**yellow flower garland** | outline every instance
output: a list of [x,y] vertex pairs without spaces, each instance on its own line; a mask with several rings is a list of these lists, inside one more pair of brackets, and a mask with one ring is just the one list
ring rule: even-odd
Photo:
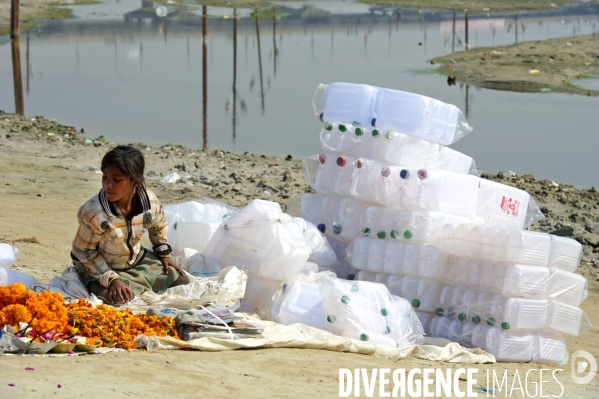
[[164,336],[170,336],[179,339],[174,320],[169,317],[160,318],[141,314],[134,314],[128,309],[122,311],[106,305],[100,305],[94,308],[91,304],[82,299],[75,303],[65,304],[61,294],[48,291],[44,291],[37,295],[32,291],[27,290],[23,284],[19,283],[0,287],[0,328],[7,324],[18,330],[18,322],[29,323],[33,317],[30,327],[39,335],[52,330],[59,336],[65,336],[79,335],[87,338],[90,345],[100,341],[104,346],[128,349],[137,348],[133,341],[138,334]]

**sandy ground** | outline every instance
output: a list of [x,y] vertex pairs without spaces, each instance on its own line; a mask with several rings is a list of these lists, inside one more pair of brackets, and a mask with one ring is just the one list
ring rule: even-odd
[[[450,368],[469,367],[465,365],[408,359],[398,362],[369,356],[312,350],[288,349],[270,349],[208,353],[204,352],[166,351],[148,354],[141,351],[63,358],[23,357],[0,357],[0,397],[34,398],[55,395],[59,397],[140,397],[191,396],[255,398],[286,397],[294,398],[339,397],[339,368],[390,368]],[[0,242],[9,242],[19,247],[21,254],[14,267],[46,283],[70,264],[69,253],[77,225],[76,213],[79,206],[100,190],[99,161],[111,144],[100,139],[84,144],[81,134],[70,138],[58,137],[79,131],[80,127],[66,127],[39,117],[35,119],[0,113]],[[300,161],[250,154],[240,155],[217,151],[209,152],[190,150],[179,146],[167,145],[157,148],[138,144],[147,158],[147,177],[149,185],[164,203],[174,203],[206,196],[240,207],[256,197],[285,204],[290,196],[310,190],[303,178]],[[545,231],[557,231],[585,242],[585,256],[579,271],[589,279],[589,298],[581,305],[595,326],[599,326],[599,287],[597,271],[599,267],[599,193],[594,189],[579,190],[571,186],[536,180],[531,176],[502,176],[487,176],[523,188],[532,194],[549,217],[535,228]],[[588,385],[575,385],[570,378],[570,364],[559,367],[558,377],[567,398],[595,398],[599,383],[598,376]],[[511,382],[516,372],[522,376],[529,369],[541,369],[539,364],[500,363],[493,365],[476,365],[478,384],[486,386],[486,370],[507,371]],[[570,352],[583,348],[599,358],[599,327],[579,337],[567,338]],[[173,171],[190,178],[185,182],[167,185],[159,182],[161,177]],[[543,386],[543,395],[560,395],[562,388],[549,376]],[[520,391],[513,391],[513,397],[524,397]],[[539,381],[538,374],[533,374],[529,381]],[[552,371],[557,367],[543,365]],[[529,384],[530,395],[535,387]]]
[[599,34],[587,35],[539,41],[529,41],[510,46],[494,47],[482,47],[454,53],[449,55],[432,59],[430,63],[439,65],[438,71],[449,76],[450,78],[488,88],[515,91],[549,92],[554,91],[599,96],[599,91],[586,89],[576,86],[577,79],[599,75]]

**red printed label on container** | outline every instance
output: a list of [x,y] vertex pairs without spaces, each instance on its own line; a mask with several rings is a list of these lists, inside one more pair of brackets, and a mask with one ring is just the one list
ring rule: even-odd
[[503,211],[508,215],[518,216],[518,213],[520,202],[517,200],[503,196],[501,202],[500,206]]

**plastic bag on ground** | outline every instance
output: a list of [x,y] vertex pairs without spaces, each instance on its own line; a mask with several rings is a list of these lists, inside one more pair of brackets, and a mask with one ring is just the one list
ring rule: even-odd
[[177,172],[174,172],[170,174],[163,177],[161,180],[162,183],[174,183],[181,179],[181,178]]
[[20,251],[15,247],[5,243],[0,243],[0,268],[7,268],[11,266],[15,262],[18,255]]
[[0,286],[6,286],[17,283],[22,283],[27,289],[37,291],[47,289],[47,285],[37,281],[34,277],[13,269],[0,268]]

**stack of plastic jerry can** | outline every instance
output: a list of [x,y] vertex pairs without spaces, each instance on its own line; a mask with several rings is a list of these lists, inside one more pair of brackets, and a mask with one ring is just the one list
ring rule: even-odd
[[493,354],[498,361],[534,362],[561,364],[566,362],[568,354],[562,334],[579,335],[591,327],[587,317],[578,306],[587,296],[587,280],[575,272],[582,254],[582,246],[574,240],[526,230],[530,225],[544,217],[530,195],[524,191],[479,177],[473,159],[447,147],[472,131],[458,107],[420,95],[359,84],[335,83],[319,86],[315,95],[315,112],[324,124],[320,136],[323,153],[304,159],[305,180],[319,193],[300,195],[290,200],[288,212],[304,218],[316,225],[333,244],[343,248],[339,252],[356,272],[355,279],[385,284],[391,293],[409,299],[429,336],[449,338],[469,347],[479,347]]

